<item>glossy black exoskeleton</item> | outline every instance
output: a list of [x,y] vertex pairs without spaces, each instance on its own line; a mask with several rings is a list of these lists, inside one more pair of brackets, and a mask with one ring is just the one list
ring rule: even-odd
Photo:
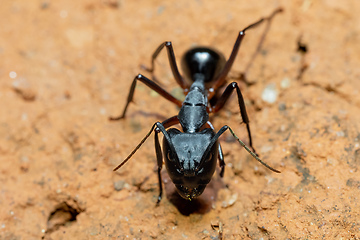
[[[161,201],[162,193],[161,171],[163,163],[163,155],[166,168],[171,179],[175,185],[178,192],[183,198],[190,200],[195,198],[202,194],[206,186],[210,181],[215,171],[218,158],[221,170],[219,176],[223,177],[225,164],[222,150],[218,139],[227,129],[251,155],[266,167],[275,172],[279,172],[259,159],[253,148],[249,122],[242,94],[236,82],[230,83],[221,96],[210,102],[219,88],[225,84],[227,76],[235,59],[246,30],[256,26],[265,20],[269,21],[282,9],[277,9],[268,17],[262,19],[240,31],[230,56],[228,60],[220,53],[210,48],[204,47],[195,47],[186,52],[181,63],[185,77],[181,76],[178,70],[174,53],[171,42],[163,42],[152,55],[152,67],[147,71],[154,72],[154,62],[161,50],[166,47],[172,72],[176,81],[183,89],[186,96],[183,102],[174,97],[153,81],[140,74],[135,77],[131,86],[126,105],[122,115],[109,120],[116,120],[124,118],[129,104],[132,100],[137,80],[142,82],[165,98],[180,107],[179,114],[161,122],[156,122],[146,136],[125,160],[113,170],[115,171],[125,164],[147,139],[155,131],[155,146],[158,168],[159,187],[160,191],[157,203]],[[209,113],[215,113],[222,109],[234,90],[237,94],[241,117],[246,125],[249,138],[250,149],[237,137],[230,127],[225,124],[216,134],[213,127],[209,120]],[[158,133],[164,134],[163,143],[163,152],[161,148]],[[182,131],[174,128],[167,129],[178,123],[182,126]]]

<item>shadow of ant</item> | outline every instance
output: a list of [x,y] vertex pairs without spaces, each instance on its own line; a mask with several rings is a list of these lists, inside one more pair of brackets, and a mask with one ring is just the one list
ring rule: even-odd
[[178,194],[175,185],[173,184],[166,171],[162,172],[164,187],[165,185],[165,191],[167,199],[175,206],[182,215],[187,216],[194,213],[201,214],[205,214],[211,211],[216,201],[219,190],[225,188],[226,186],[220,176],[211,178],[212,179],[205,189],[203,193],[197,198],[190,201],[183,198]]

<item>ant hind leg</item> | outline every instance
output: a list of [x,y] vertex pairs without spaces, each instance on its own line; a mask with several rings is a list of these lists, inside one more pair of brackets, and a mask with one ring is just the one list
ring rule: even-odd
[[[246,67],[245,74],[243,74],[243,77],[246,78],[246,72],[250,67],[252,62],[259,51],[261,47],[269,27],[271,21],[274,16],[278,13],[282,12],[284,10],[281,8],[277,8],[270,16],[263,18],[252,24],[251,24],[245,28],[241,31],[239,33],[234,45],[231,53],[222,71],[217,76],[213,86],[212,85],[213,92],[214,92],[226,82],[226,78],[234,62],[238,52],[241,45],[241,43],[245,35],[246,30],[252,29],[260,24],[265,21],[268,21],[268,25],[266,30],[262,36],[262,37],[258,45],[256,52],[252,56],[250,64]],[[210,100],[213,96],[213,93],[211,93],[209,97]]]
[[161,44],[155,51],[152,56],[151,61],[151,67],[149,68],[145,67],[147,66],[142,66],[142,68],[151,73],[155,72],[154,71],[155,65],[155,61],[161,51],[164,47],[166,47],[168,56],[169,63],[174,77],[176,81],[180,86],[180,87],[184,89],[188,89],[189,87],[180,74],[177,65],[175,55],[172,44],[172,42],[168,41],[166,41]]

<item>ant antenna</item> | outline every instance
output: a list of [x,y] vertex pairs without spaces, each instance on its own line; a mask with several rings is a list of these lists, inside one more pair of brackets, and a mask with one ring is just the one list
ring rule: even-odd
[[115,171],[122,167],[135,153],[142,145],[148,138],[151,134],[157,124],[158,123],[155,123],[150,130],[146,135],[141,141],[129,155],[126,159],[121,162],[118,166],[113,169],[113,171]]
[[223,132],[229,129],[229,130],[233,136],[240,144],[243,148],[250,153],[252,157],[253,157],[259,162],[266,167],[272,171],[277,173],[281,173],[280,171],[275,169],[271,167],[260,159],[254,152],[250,150],[244,142],[240,140],[234,132],[229,126],[225,125],[222,129],[219,130],[219,132],[224,128]]

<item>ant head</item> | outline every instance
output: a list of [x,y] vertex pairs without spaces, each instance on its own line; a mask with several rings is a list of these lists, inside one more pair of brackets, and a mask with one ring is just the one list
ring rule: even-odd
[[218,140],[213,138],[215,134],[212,129],[205,129],[199,132],[188,134],[190,133],[185,133],[173,128],[167,131],[168,137],[164,137],[163,144],[163,150],[165,158],[165,164],[170,177],[175,185],[179,194],[184,198],[190,200],[197,197],[202,194],[206,186],[210,181],[215,171],[218,153]]
[[182,59],[181,65],[183,70],[183,72],[190,84],[199,78],[203,78],[204,82],[210,84],[214,79],[221,71],[225,65],[226,61],[223,55],[217,51],[206,47],[196,47],[187,51],[184,55]]

